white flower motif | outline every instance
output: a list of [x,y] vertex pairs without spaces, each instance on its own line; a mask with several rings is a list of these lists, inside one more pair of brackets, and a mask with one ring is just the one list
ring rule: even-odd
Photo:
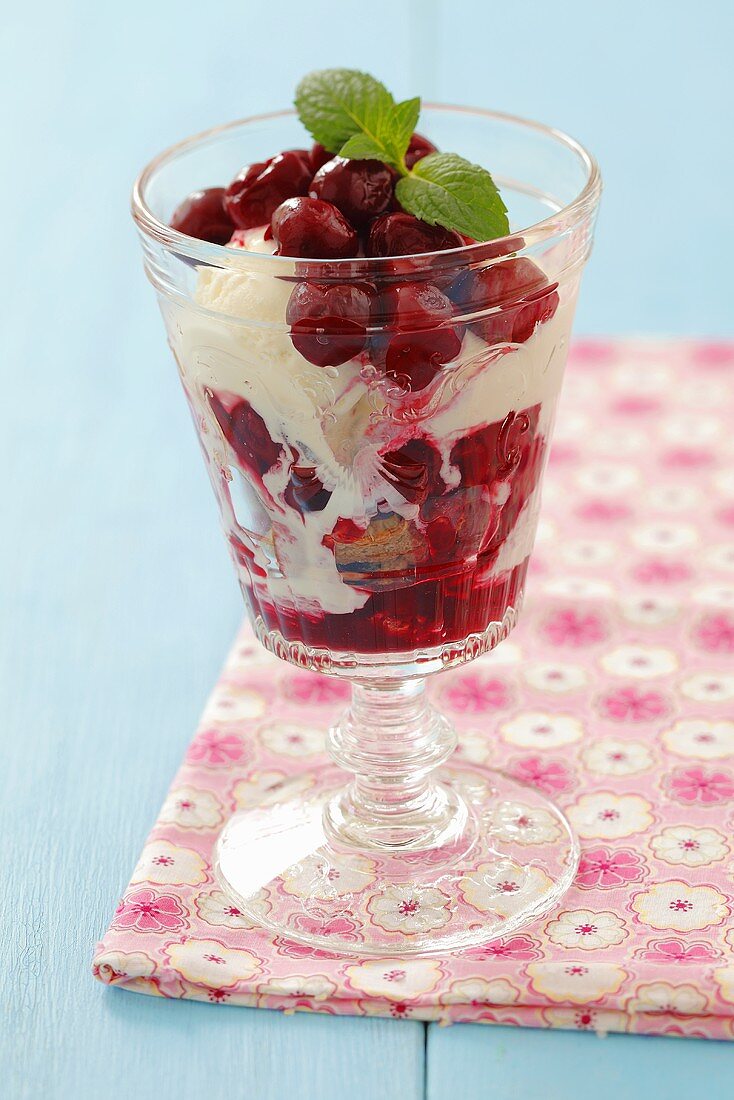
[[218,827],[223,821],[222,807],[218,799],[212,792],[189,786],[184,786],[171,791],[167,797],[159,816],[159,823],[174,824],[183,829],[208,830]]
[[545,928],[545,932],[551,942],[562,947],[585,950],[604,948],[621,943],[628,935],[624,921],[611,911],[595,912],[583,909],[562,912],[559,916],[548,923]]
[[667,864],[680,864],[691,867],[697,867],[724,859],[729,850],[723,835],[715,829],[707,827],[701,828],[685,825],[667,827],[650,839],[650,846],[656,857]]
[[586,1007],[574,1008],[548,1008],[543,1010],[543,1017],[550,1027],[557,1029],[592,1031],[601,1036],[611,1033],[625,1032],[629,1030],[629,1018],[626,1013],[614,1010],[602,1010]]
[[578,719],[570,715],[550,714],[544,711],[526,711],[501,724],[500,733],[504,740],[512,744],[529,748],[552,748],[573,743],[581,739],[584,728]]
[[164,885],[197,885],[207,880],[207,863],[198,852],[192,849],[178,846],[163,840],[154,840],[145,845],[131,878],[131,883],[146,882]]
[[734,721],[723,720],[719,721],[693,718],[678,721],[661,735],[661,739],[669,751],[679,756],[703,759],[721,759],[734,754]]
[[370,898],[367,908],[372,917],[373,923],[389,931],[396,931],[407,934],[421,933],[442,927],[451,919],[450,897],[437,889],[429,887],[415,887],[409,884],[395,884],[387,887]]
[[[239,909],[237,904],[223,892],[218,889],[198,895],[193,901],[199,918],[206,923],[213,926],[243,929],[251,929],[260,927],[260,923],[251,919]],[[269,912],[271,907],[264,890],[247,903],[255,913],[265,917]]]
[[529,978],[532,989],[546,999],[556,1003],[587,1005],[618,992],[627,977],[626,971],[621,967],[612,963],[590,962],[578,962],[570,961],[532,962],[526,968],[526,973]]
[[376,866],[374,860],[353,853],[341,864],[337,865],[316,852],[293,865],[282,873],[282,886],[286,893],[304,898],[313,897],[321,899],[333,899],[347,897],[362,890],[374,881]]
[[692,593],[693,600],[698,603],[718,608],[729,608],[734,607],[734,584],[711,584],[695,589]]
[[498,1006],[514,1004],[518,1001],[521,992],[505,978],[499,978],[491,980],[480,978],[467,978],[453,981],[450,985],[448,990],[439,997],[440,1003],[447,1005],[454,1004],[481,1006]]
[[470,763],[479,764],[485,763],[490,754],[490,743],[486,732],[479,730],[465,730],[460,733],[459,742],[456,751],[457,758]]
[[105,984],[125,983],[134,979],[144,979],[149,978],[155,973],[155,964],[146,954],[139,952],[132,952],[128,953],[114,950],[107,950],[95,956],[93,963],[93,971],[96,977]]
[[657,929],[673,929],[683,932],[701,929],[720,924],[726,919],[730,911],[725,896],[711,886],[693,886],[680,880],[671,880],[653,885],[634,894],[631,903],[631,908],[643,923]]
[[295,798],[313,785],[314,779],[307,772],[287,778],[284,772],[268,770],[254,773],[235,783],[232,789],[232,798],[238,810],[250,809],[256,806],[272,805],[285,799]]
[[713,973],[714,980],[719,987],[720,995],[724,1001],[734,1005],[734,966],[729,966],[716,969]]
[[726,543],[709,549],[705,556],[705,560],[708,565],[714,569],[727,572],[734,571],[734,545],[731,543]]
[[721,433],[721,421],[716,417],[699,414],[693,418],[687,408],[686,412],[666,417],[659,425],[659,431],[662,439],[673,445],[679,445],[683,439],[688,446],[706,444],[715,441]]
[[617,551],[615,545],[609,541],[586,539],[578,539],[571,541],[563,542],[561,552],[561,557],[568,565],[575,566],[588,567],[605,565],[613,560]]
[[287,722],[273,722],[259,728],[259,734],[263,743],[271,752],[281,755],[298,757],[323,753],[326,747],[324,729]]
[[216,989],[226,988],[251,978],[261,971],[260,959],[247,950],[228,948],[217,940],[189,938],[181,943],[169,943],[163,949],[163,953],[169,960],[172,967],[185,979],[197,985],[202,985]]
[[317,1001],[324,1001],[336,992],[337,987],[329,978],[322,974],[307,975],[295,975],[291,974],[286,976],[272,976],[265,982],[258,985],[258,991],[261,995],[278,997],[283,996],[310,998]]
[[687,697],[699,702],[706,702],[717,703],[734,699],[734,674],[719,672],[702,672],[687,678],[681,685],[681,692]]
[[653,822],[650,803],[639,795],[619,795],[605,791],[581,796],[567,811],[567,815],[579,836],[585,839],[617,839],[647,830]]
[[691,548],[697,544],[699,537],[697,529],[689,524],[658,521],[636,527],[630,534],[630,541],[637,547],[644,550],[665,551],[678,551]]
[[539,807],[531,807],[518,802],[506,801],[498,804],[484,816],[492,836],[502,841],[519,843],[523,845],[533,845],[554,841],[561,835],[561,830],[555,817],[548,811]]
[[731,470],[728,466],[713,475],[712,481],[718,493],[727,498],[734,498],[734,480],[731,475]]
[[641,626],[656,626],[672,620],[679,614],[680,606],[674,600],[661,596],[641,595],[620,601],[620,609],[623,615],[628,621]]
[[499,859],[480,865],[468,875],[461,879],[460,888],[467,903],[482,912],[496,914],[501,920],[512,916],[518,909],[530,904],[531,900],[543,898],[553,886],[552,881],[538,866],[530,865],[524,868],[506,859]]
[[641,679],[652,678],[669,674],[675,671],[678,663],[676,655],[673,651],[662,647],[654,647],[630,644],[616,647],[601,658],[602,667],[610,674]]
[[439,963],[428,959],[417,959],[405,958],[399,959],[383,958],[369,960],[344,967],[344,974],[352,988],[365,994],[369,997],[385,998],[392,1001],[401,1002],[417,998],[434,990],[443,976]]
[[689,512],[698,503],[699,490],[691,485],[675,483],[666,485],[657,485],[650,488],[647,495],[648,504],[652,510],[664,512]]
[[597,493],[616,494],[636,486],[639,481],[639,472],[636,467],[611,461],[600,461],[588,465],[578,470],[576,474],[576,480],[581,488]]
[[550,579],[543,584],[543,591],[550,595],[560,597],[568,597],[576,599],[603,599],[612,597],[615,589],[611,583],[592,577],[563,576]]
[[221,682],[207,701],[202,720],[202,725],[217,721],[236,722],[258,718],[264,713],[267,703],[265,697],[251,687],[238,684],[235,680]]
[[614,388],[625,391],[637,397],[644,395],[659,395],[664,398],[669,394],[673,381],[670,368],[667,363],[651,361],[645,362],[644,370],[640,370],[639,357],[632,357],[614,370],[611,383]]
[[605,739],[591,744],[582,751],[582,758],[587,769],[598,774],[618,776],[637,774],[651,767],[654,760],[650,751],[643,742]]
[[636,996],[627,1002],[628,1011],[645,1014],[670,1014],[684,1016],[703,1015],[707,1010],[707,997],[693,986],[688,984],[673,985],[666,982],[660,981],[641,985],[636,989]]
[[472,668],[478,668],[482,666],[488,666],[493,667],[499,665],[517,665],[522,659],[522,651],[520,646],[513,641],[505,640],[502,644],[477,658],[472,664]]
[[583,667],[578,665],[549,662],[531,664],[523,670],[524,678],[530,686],[538,690],[555,693],[564,693],[580,689],[587,683],[587,674]]

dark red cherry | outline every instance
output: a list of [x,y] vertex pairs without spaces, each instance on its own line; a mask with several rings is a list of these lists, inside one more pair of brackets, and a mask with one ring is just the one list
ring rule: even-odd
[[230,444],[242,465],[254,473],[262,476],[278,461],[283,450],[282,445],[272,440],[263,419],[245,399],[238,399],[226,402],[211,391],[207,391],[210,406],[226,439]]
[[372,300],[372,288],[366,284],[337,284],[324,286],[302,281],[293,289],[286,312],[286,319],[291,328],[291,338],[295,348],[305,359],[317,366],[337,366],[352,359],[362,351],[366,343]]
[[411,390],[418,391],[429,385],[442,366],[457,356],[461,346],[461,339],[456,329],[446,323],[452,318],[453,310],[450,300],[435,285],[415,283],[403,283],[387,290],[380,301],[380,317],[385,319],[386,331],[381,340],[375,342],[375,360],[385,373],[401,382],[407,381]]
[[400,492],[409,503],[422,504],[430,496],[440,494],[445,488],[440,472],[442,461],[439,452],[424,439],[411,439],[397,450],[388,452],[382,456],[381,471],[383,477]]
[[437,148],[433,143],[423,136],[415,132],[412,137],[405,155],[405,164],[408,169],[412,168],[417,161],[432,153],[437,152]]
[[532,335],[537,324],[543,323],[553,317],[558,305],[557,284],[550,284],[541,270],[529,258],[512,258],[492,266],[464,273],[456,280],[449,292],[458,309],[469,312],[495,310],[485,316],[470,323],[470,327],[489,344],[505,342],[523,343]]
[[314,143],[310,152],[310,157],[313,174],[316,174],[322,166],[332,159],[332,154],[326,150],[324,146],[319,143]]
[[425,533],[432,559],[436,560],[445,561],[457,547],[457,533],[448,517],[444,516],[439,516],[428,523]]
[[225,189],[220,187],[194,192],[187,197],[176,209],[171,219],[171,228],[195,238],[217,244],[228,243],[234,228],[232,221],[224,206]]
[[464,242],[460,234],[452,230],[448,230],[440,226],[433,226],[407,213],[393,212],[378,216],[370,227],[366,247],[366,255],[373,257],[382,257],[411,255],[462,247]]
[[298,511],[302,512],[311,512],[322,511],[327,505],[332,494],[325,489],[314,467],[293,464],[290,470],[290,479],[284,494],[285,502]]
[[393,197],[394,174],[388,166],[377,160],[353,160],[335,157],[321,167],[314,177],[309,188],[309,196],[333,203],[352,224],[358,227],[387,210]]
[[303,258],[324,259],[345,258],[355,256],[358,249],[357,233],[337,208],[330,203],[309,197],[295,197],[281,203],[272,216],[273,237],[276,242],[278,254]]
[[236,227],[244,229],[253,228],[267,223],[275,210],[285,199],[307,193],[312,173],[310,154],[307,150],[296,149],[283,152],[265,162],[253,164],[238,174],[226,190],[225,205],[230,216]]

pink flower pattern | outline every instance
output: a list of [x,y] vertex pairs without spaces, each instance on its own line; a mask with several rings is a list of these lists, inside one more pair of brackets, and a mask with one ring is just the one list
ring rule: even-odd
[[557,613],[545,623],[544,633],[552,645],[581,647],[597,643],[605,639],[607,631],[602,620],[595,613],[582,613],[570,608]]
[[700,648],[711,653],[721,653],[725,654],[734,653],[734,617],[725,613],[719,613],[704,617],[698,624],[694,633],[695,640]]
[[214,729],[207,729],[198,735],[191,744],[187,754],[189,762],[207,764],[211,766],[228,765],[240,761],[245,754],[245,747],[241,738],[233,733],[224,733]]
[[702,767],[691,767],[693,768],[675,770],[670,776],[668,785],[672,798],[685,803],[699,802],[708,805],[727,801],[734,797],[734,781],[730,773]]
[[141,889],[127,895],[119,903],[113,919],[113,927],[119,930],[127,929],[142,933],[176,931],[186,926],[186,912],[176,896],[157,894],[153,889]]
[[648,722],[666,715],[670,710],[669,704],[664,696],[658,692],[631,687],[625,687],[608,693],[602,696],[599,701],[599,709],[604,716],[615,721],[626,722]]
[[517,761],[511,766],[510,773],[517,779],[551,795],[570,790],[574,784],[574,777],[565,764],[557,761],[547,761],[539,756],[528,756]]
[[446,703],[454,710],[461,714],[476,714],[507,707],[510,701],[510,693],[506,683],[502,679],[492,678],[487,679],[478,674],[465,673],[447,686],[444,693]]
[[674,938],[653,940],[637,953],[640,958],[665,965],[690,963],[700,965],[709,963],[719,958],[721,953],[709,943],[696,941],[687,942]]
[[[273,992],[259,999],[280,1008],[422,1019],[631,1031],[731,1039],[734,1035],[734,996],[716,982],[732,957],[734,934],[724,924],[678,932],[697,918],[685,887],[708,883],[728,898],[732,897],[731,862],[711,840],[712,861],[668,864],[651,841],[670,825],[730,834],[734,817],[734,763],[717,757],[688,761],[668,750],[664,736],[675,720],[731,720],[731,701],[721,692],[698,700],[681,690],[692,677],[725,683],[734,650],[734,608],[705,594],[734,584],[731,565],[717,548],[728,545],[734,522],[726,452],[719,444],[734,419],[734,387],[727,387],[734,361],[734,344],[643,345],[587,342],[574,348],[563,414],[594,425],[594,432],[554,444],[543,511],[543,533],[519,626],[502,652],[432,680],[430,689],[441,708],[475,739],[487,734],[490,762],[567,807],[595,789],[586,754],[602,741],[648,743],[650,764],[636,772],[603,776],[613,796],[606,819],[593,824],[561,911],[575,913],[570,929],[610,928],[622,920],[627,934],[620,943],[584,951],[555,944],[545,929],[554,916],[468,952],[436,957],[358,961],[318,948],[249,928],[219,896],[211,866],[216,830],[196,830],[194,823],[157,821],[150,839],[194,850],[204,859],[207,881],[198,885],[130,884],[94,957],[95,975],[109,984],[233,1005],[252,1002],[264,981]],[[304,767],[298,755],[277,754],[259,734],[265,722],[326,728],[350,696],[346,682],[287,666],[260,653],[252,666],[253,636],[244,631],[217,689],[216,717],[201,725],[172,788],[207,792],[229,810],[236,785],[268,773],[288,779]],[[583,727],[579,740],[524,750],[504,741],[498,727],[524,713],[538,710],[556,719],[559,730]],[[641,985],[689,985],[706,994],[707,1014],[694,1019],[663,1010],[655,1013],[630,1011]],[[335,915],[319,903],[304,910],[299,929],[352,939],[356,952],[370,914],[355,906]],[[642,524],[679,525],[696,529],[697,550],[641,551],[634,534]],[[167,947],[205,940],[209,986],[196,987],[172,971]],[[665,895],[660,930],[630,917],[634,893],[674,879],[682,880],[681,891]],[[572,691],[548,690],[525,679],[528,666],[555,664],[562,658],[583,672]],[[674,597],[679,614],[663,621],[631,622],[626,605],[660,593]],[[256,943],[264,968],[257,978],[228,986],[224,960]],[[569,539],[611,543],[615,556],[575,571],[563,551]],[[627,645],[652,652],[649,675],[615,669],[608,656]],[[671,437],[669,427],[689,414],[721,425],[718,438]],[[241,718],[234,688],[253,684],[267,705],[259,717]],[[334,991],[323,997],[276,990],[295,975]],[[508,872],[495,883],[503,904],[512,906],[522,878]],[[650,370],[668,378],[654,393],[636,387],[635,379]],[[620,433],[644,435],[645,447],[619,450]],[[694,496],[695,507],[676,510],[676,489]],[[449,994],[457,980],[468,981],[462,1004]],[[171,870],[165,853],[154,867],[163,883]],[[672,671],[654,660],[654,649],[674,656]],[[481,983],[497,983],[488,1012]],[[594,397],[572,380],[594,379]],[[268,915],[278,908],[277,888],[266,900]],[[646,819],[639,806],[648,805],[651,824],[629,834]],[[604,417],[610,418],[609,444],[605,441]],[[209,908],[195,903],[205,893]],[[309,769],[323,761],[311,755]]]
[[661,584],[665,585],[682,583],[691,578],[691,569],[685,562],[650,559],[637,564],[633,570],[633,577],[642,584]]
[[639,854],[630,849],[622,848],[614,850],[604,846],[583,850],[576,878],[576,885],[582,889],[609,889],[622,887],[628,884],[641,881],[647,872],[643,859]]

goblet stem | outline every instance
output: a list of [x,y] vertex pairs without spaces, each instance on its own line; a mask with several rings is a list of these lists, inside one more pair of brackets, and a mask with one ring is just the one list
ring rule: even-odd
[[331,840],[350,847],[369,848],[384,852],[422,851],[457,842],[465,828],[468,813],[459,793],[436,780],[433,772],[452,754],[457,740],[452,724],[428,702],[423,678],[353,684],[352,702],[329,734],[329,747],[332,758],[341,767],[355,774],[351,784],[327,803],[324,812],[324,827]]

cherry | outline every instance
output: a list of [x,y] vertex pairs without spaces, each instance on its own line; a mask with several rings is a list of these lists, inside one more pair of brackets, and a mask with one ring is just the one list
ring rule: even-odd
[[257,227],[268,222],[276,208],[287,198],[306,194],[312,175],[311,155],[307,150],[296,149],[281,153],[264,162],[256,163],[241,171],[226,189],[225,205],[231,219],[237,228],[245,229]]
[[494,312],[472,322],[469,326],[489,344],[505,342],[524,343],[533,333],[536,326],[548,320],[554,315],[559,303],[556,284],[550,284],[541,270],[529,259],[521,257],[507,260],[489,267],[463,273],[453,284],[449,293],[459,309],[474,312],[494,308]]
[[312,180],[308,195],[333,203],[353,225],[358,227],[387,210],[393,197],[394,173],[388,166],[377,160],[353,160],[336,156],[321,167]]
[[284,494],[285,501],[292,507],[301,512],[311,512],[322,511],[328,503],[332,494],[325,489],[314,467],[297,465],[293,464],[290,469],[290,480]]
[[261,477],[270,470],[279,459],[283,450],[282,446],[271,439],[265,422],[246,400],[239,399],[227,404],[216,394],[208,390],[207,394],[210,406],[226,439],[230,444],[241,463],[252,472]]
[[401,493],[404,498],[411,503],[421,504],[431,495],[441,494],[445,486],[440,474],[442,461],[439,452],[425,439],[416,438],[410,440],[397,450],[385,453],[382,457],[382,476]]
[[332,159],[332,154],[326,150],[324,146],[319,143],[314,143],[310,152],[310,157],[313,174],[316,174],[322,166]]
[[335,284],[326,286],[302,281],[293,289],[286,312],[286,319],[291,328],[291,339],[296,350],[307,360],[317,366],[338,366],[352,359],[362,351],[366,343],[373,289],[367,284]]
[[234,226],[224,204],[225,190],[220,187],[193,192],[174,211],[170,223],[172,228],[189,236],[217,244],[224,244],[228,242],[232,234]]
[[351,257],[356,255],[358,248],[358,238],[356,232],[336,207],[330,203],[309,197],[295,197],[282,202],[273,213],[271,225],[278,254],[303,258],[326,259]]
[[417,161],[432,153],[437,152],[437,148],[433,143],[423,136],[415,132],[412,136],[404,160],[407,168],[410,170]]
[[446,561],[449,556],[457,547],[457,533],[448,517],[444,516],[438,516],[427,525],[425,533],[432,559]]
[[370,227],[366,247],[366,255],[373,257],[381,257],[411,255],[462,247],[464,242],[460,234],[452,230],[448,230],[440,226],[432,226],[412,215],[400,212],[392,212],[378,216]]
[[386,321],[387,334],[374,342],[373,357],[384,373],[402,383],[406,380],[414,393],[429,385],[442,366],[458,355],[462,342],[455,328],[445,323],[452,318],[452,304],[446,295],[433,284],[404,283],[388,289],[384,294],[381,305]]

